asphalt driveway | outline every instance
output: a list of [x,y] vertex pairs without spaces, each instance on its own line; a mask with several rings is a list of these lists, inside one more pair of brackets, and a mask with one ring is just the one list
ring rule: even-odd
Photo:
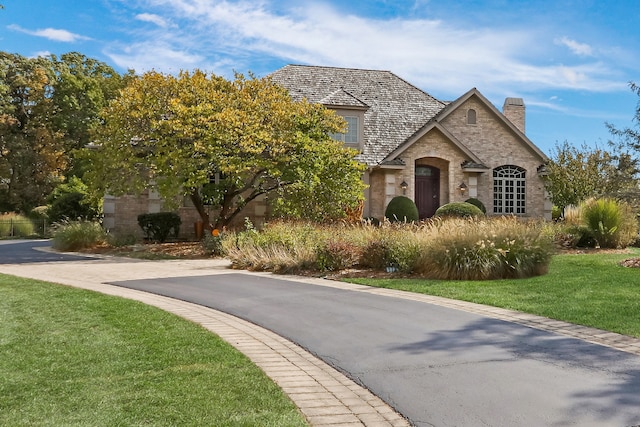
[[321,286],[241,273],[231,273],[212,276],[182,277],[118,282],[114,284],[189,301],[235,315],[269,329],[298,344],[367,387],[418,426],[630,426],[640,424],[640,357],[588,342],[444,307],[358,291]]

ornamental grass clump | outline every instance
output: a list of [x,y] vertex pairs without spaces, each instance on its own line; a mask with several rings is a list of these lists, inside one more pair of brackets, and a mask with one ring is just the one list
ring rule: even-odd
[[73,222],[63,222],[56,225],[54,229],[52,244],[53,248],[62,251],[75,251],[96,246],[107,242],[107,234],[100,223],[88,221],[75,221]]
[[296,223],[276,222],[265,225],[261,230],[257,230],[248,220],[245,225],[245,230],[233,233],[229,232],[225,233],[222,242],[222,249],[235,268],[257,271],[271,271],[281,273],[293,273],[304,269],[315,268],[316,260],[316,248],[322,244],[326,239],[321,230],[308,223]]
[[607,198],[593,199],[588,200],[581,205],[581,217],[583,224],[588,230],[596,246],[603,248],[619,248],[628,246],[634,240],[634,236],[637,235],[638,225],[630,209],[626,203]]
[[[378,270],[390,269],[388,271],[397,271],[407,273],[412,273],[420,253],[421,242],[424,238],[423,227],[419,225],[410,223],[396,223],[385,221],[378,227],[371,228],[366,241],[363,242],[358,264],[359,268],[368,268]],[[364,234],[365,227],[360,229],[356,228],[352,233]]]
[[11,214],[4,214],[0,215],[0,237],[27,237],[35,234],[35,228],[32,221],[28,218],[22,215],[10,213]]
[[428,278],[448,280],[480,280],[530,277],[547,273],[552,253],[552,242],[540,223],[522,222],[515,218],[504,217],[486,220],[452,218],[444,220],[432,222],[433,237],[423,248],[416,266],[416,272]]

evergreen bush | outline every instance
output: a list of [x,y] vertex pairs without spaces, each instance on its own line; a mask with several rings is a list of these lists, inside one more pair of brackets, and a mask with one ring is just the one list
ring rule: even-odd
[[438,208],[435,213],[435,217],[454,217],[461,218],[476,217],[480,217],[484,215],[481,209],[474,205],[466,202],[453,202],[444,205]]
[[477,207],[481,210],[483,214],[486,214],[486,208],[485,206],[479,199],[475,198],[470,198],[465,201],[465,202],[473,205]]
[[177,213],[171,212],[160,212],[156,213],[139,214],[138,218],[138,223],[142,230],[146,238],[152,241],[163,243],[172,235],[177,239],[181,223],[181,219]]
[[389,203],[385,211],[385,217],[391,222],[409,222],[418,221],[419,217],[419,213],[414,201],[405,196],[395,196]]

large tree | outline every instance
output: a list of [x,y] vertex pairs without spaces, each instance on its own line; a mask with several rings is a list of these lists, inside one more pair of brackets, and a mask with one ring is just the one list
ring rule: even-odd
[[[173,76],[151,71],[133,80],[103,112],[104,124],[97,128],[95,141],[99,148],[93,152],[91,177],[94,188],[116,195],[138,193],[147,188],[156,189],[170,207],[184,196],[189,196],[204,222],[212,228],[221,228],[242,212],[247,203],[262,195],[270,194],[274,198],[288,196],[286,212],[292,216],[303,217],[338,217],[361,201],[363,185],[361,178],[363,166],[353,159],[356,153],[329,137],[332,132],[344,131],[345,121],[320,105],[292,101],[287,92],[270,80],[237,74],[233,81],[197,70]],[[217,208],[215,219],[210,219],[205,204]],[[310,190],[319,196],[314,199],[309,197]]]
[[65,158],[61,154],[63,150],[61,133],[52,125],[54,110],[51,98],[53,73],[51,63],[44,58],[29,59],[18,55],[0,52],[0,178],[2,182],[2,204],[0,210],[18,210],[27,211],[41,203],[61,178],[66,166]]
[[637,197],[638,181],[638,160],[620,145],[610,142],[607,149],[583,145],[578,148],[565,142],[561,145],[556,145],[547,166],[548,174],[546,181],[546,188],[549,192],[553,203],[561,209],[571,205],[577,205],[591,197],[610,197],[631,202]]
[[59,59],[55,56],[30,58],[15,54],[0,52],[0,185],[1,201],[0,210],[19,210],[27,212],[32,208],[43,203],[53,188],[73,172],[68,168],[73,164],[74,150],[89,143],[89,129],[95,125],[99,112],[123,84],[124,79],[107,65],[77,53],[64,54]]

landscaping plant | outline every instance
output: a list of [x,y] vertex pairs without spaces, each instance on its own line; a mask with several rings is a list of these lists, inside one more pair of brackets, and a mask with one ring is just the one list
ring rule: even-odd
[[542,223],[525,222],[513,217],[501,217],[488,220],[450,218],[433,222],[431,226],[435,228],[434,236],[423,249],[415,271],[426,278],[453,280],[480,280],[530,277],[546,273],[553,251],[552,241],[543,231]]
[[64,222],[57,224],[54,228],[52,244],[53,248],[62,251],[74,251],[95,246],[106,242],[107,238],[107,234],[100,223],[88,221],[76,221],[72,222]]
[[6,214],[0,215],[0,237],[28,237],[34,235],[35,231],[35,227],[30,219],[22,215],[12,214]]
[[414,201],[405,196],[395,196],[389,203],[385,211],[385,218],[391,222],[411,222],[419,220],[419,213]]
[[451,202],[440,207],[436,210],[435,215],[437,217],[460,217],[464,218],[471,217],[478,217],[485,216],[481,209],[477,206],[473,204],[465,202]]
[[448,218],[429,221],[419,224],[408,224],[384,222],[379,227],[367,223],[360,225],[338,224],[316,226],[306,223],[274,223],[259,231],[253,228],[225,237],[223,245],[228,257],[237,268],[272,271],[281,273],[307,271],[336,271],[352,268],[366,268],[419,274],[424,277],[455,279],[471,278],[476,279],[486,279],[512,277],[525,277],[542,274],[546,271],[552,252],[551,236],[538,222],[524,222],[514,218],[470,219]]
[[140,214],[137,219],[139,225],[143,231],[146,238],[153,241],[163,243],[171,236],[176,237],[178,236],[181,223],[181,218],[177,213],[171,212],[159,212],[155,213]]

